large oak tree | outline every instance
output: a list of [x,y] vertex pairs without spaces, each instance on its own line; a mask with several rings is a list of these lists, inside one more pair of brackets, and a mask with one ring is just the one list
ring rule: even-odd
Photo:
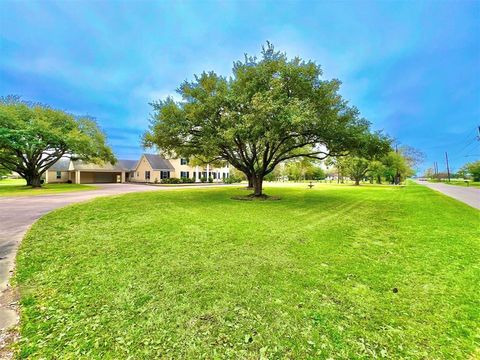
[[181,101],[174,101],[171,97],[151,103],[153,110],[149,130],[144,134],[143,141],[145,147],[156,146],[164,151],[187,157],[200,155],[213,160],[222,159],[244,173],[253,184],[255,196],[261,196],[263,179],[281,162],[298,157],[324,159],[329,156],[339,156],[354,152],[366,156],[389,148],[389,141],[379,133],[370,132],[368,121],[360,117],[357,109],[348,105],[338,92],[340,84],[338,80],[321,80],[321,67],[310,61],[304,61],[299,58],[288,59],[284,53],[277,52],[271,44],[263,48],[260,58],[245,56],[244,61],[234,62],[232,77],[226,78],[211,72],[203,73],[190,82],[185,81],[177,91],[182,97]]
[[95,121],[86,117],[76,117],[63,111],[54,109],[47,106],[20,101],[18,97],[11,96],[0,99],[0,166],[12,172],[16,172],[27,181],[27,185],[41,187],[41,176],[57,161],[62,157],[69,156],[73,158],[91,162],[115,162],[112,151],[107,144],[105,135],[98,127]]

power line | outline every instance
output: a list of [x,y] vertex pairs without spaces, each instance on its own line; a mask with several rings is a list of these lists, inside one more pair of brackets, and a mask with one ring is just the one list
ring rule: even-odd
[[466,145],[458,152],[460,153],[462,152],[471,145],[474,144],[477,139],[476,137],[474,138]]

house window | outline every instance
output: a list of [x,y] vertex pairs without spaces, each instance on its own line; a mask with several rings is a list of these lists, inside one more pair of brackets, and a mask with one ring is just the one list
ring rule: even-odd
[[226,177],[226,173],[223,173],[222,175],[224,180]]
[[181,165],[187,165],[188,163],[188,159],[182,158],[181,159]]
[[213,179],[216,179],[216,174],[217,173],[213,172]]
[[145,171],[145,180],[150,180],[150,171]]
[[56,179],[61,179],[61,171],[56,171]]
[[139,172],[137,170],[136,175],[136,177],[139,177]]
[[170,178],[170,172],[168,171],[161,171],[160,173],[160,177],[161,179],[165,179]]
[[181,171],[180,174],[181,174],[180,177],[183,178],[189,178],[189,172],[187,171]]

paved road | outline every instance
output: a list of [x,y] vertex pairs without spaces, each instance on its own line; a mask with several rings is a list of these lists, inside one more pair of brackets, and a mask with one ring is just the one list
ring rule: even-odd
[[444,194],[467,204],[477,209],[480,209],[480,189],[473,187],[465,187],[461,186],[451,185],[440,183],[432,183],[425,181],[418,181],[418,183],[440,192]]
[[[9,277],[14,268],[16,252],[19,244],[29,227],[38,219],[45,214],[55,209],[71,204],[89,200],[97,197],[135,192],[170,190],[174,188],[152,186],[139,184],[101,184],[99,189],[86,191],[33,196],[9,197],[0,197],[0,330],[4,329],[16,323],[17,319],[16,313],[10,304],[13,300],[14,296],[8,286]],[[198,186],[184,186],[189,188],[193,188]],[[0,346],[1,344],[1,334],[0,336]]]

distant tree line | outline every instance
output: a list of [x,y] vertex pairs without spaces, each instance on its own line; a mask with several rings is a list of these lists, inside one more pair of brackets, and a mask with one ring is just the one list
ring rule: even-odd
[[[472,180],[476,182],[480,182],[480,160],[466,163],[456,172],[452,172],[450,175],[450,178],[455,179],[467,179]],[[429,168],[425,171],[424,176],[425,178],[437,180],[445,180],[449,178],[448,173],[446,172],[435,172],[433,168]]]
[[380,154],[370,159],[365,157],[353,156],[338,157],[332,158],[329,162],[334,168],[337,173],[336,176],[339,182],[343,182],[344,178],[348,178],[354,181],[356,185],[360,185],[361,180],[379,184],[386,183],[397,185],[405,181],[405,179],[415,174],[418,166],[424,159],[424,154],[418,150],[409,146],[403,146],[384,154]]

